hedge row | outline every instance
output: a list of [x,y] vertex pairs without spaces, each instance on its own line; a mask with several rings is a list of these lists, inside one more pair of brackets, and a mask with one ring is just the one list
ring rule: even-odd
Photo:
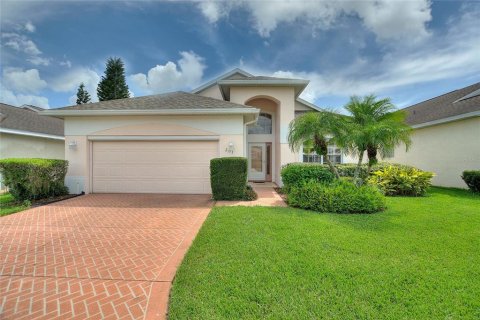
[[68,166],[68,161],[52,159],[28,158],[11,158],[0,160],[0,171],[2,174],[4,183],[9,189],[9,191],[15,199],[19,201],[40,199],[55,196],[67,194],[68,190],[64,183],[64,181]]
[[368,185],[357,186],[353,183],[341,179],[328,183],[320,183],[313,181],[306,182],[302,185],[292,187],[288,194],[288,204],[291,206],[320,212],[339,213],[373,213],[381,211],[385,209],[385,197],[376,187]]

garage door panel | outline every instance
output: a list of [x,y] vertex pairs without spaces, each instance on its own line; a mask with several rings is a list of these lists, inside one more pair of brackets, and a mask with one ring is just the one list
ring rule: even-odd
[[132,193],[211,193],[209,161],[218,155],[218,143],[214,141],[183,141],[107,142],[102,142],[93,143],[93,192]]

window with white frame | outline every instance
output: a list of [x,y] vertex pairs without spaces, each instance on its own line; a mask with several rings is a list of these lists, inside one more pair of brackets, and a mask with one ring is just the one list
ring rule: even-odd
[[[305,143],[303,149],[303,162],[312,163],[319,163],[323,164],[324,162],[323,156],[319,155],[316,154],[311,143]],[[335,145],[329,145],[328,148],[327,154],[329,158],[329,159],[333,164],[342,163],[342,150],[338,147]]]
[[256,124],[252,125],[248,127],[248,134],[272,134],[272,115],[267,113],[260,113]]

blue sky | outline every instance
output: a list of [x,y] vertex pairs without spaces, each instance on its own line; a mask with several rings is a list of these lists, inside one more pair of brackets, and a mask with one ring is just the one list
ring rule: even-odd
[[236,66],[256,75],[270,75],[310,79],[310,83],[302,97],[323,107],[338,108],[345,104],[351,95],[375,94],[390,97],[401,108],[449,91],[480,81],[480,2],[411,0],[345,1],[198,1],[194,2],[162,1],[1,1],[1,76],[0,101],[14,105],[31,104],[53,108],[73,104],[77,86],[83,81],[94,99],[96,86],[103,72],[106,59],[111,56],[121,57],[126,65],[127,82],[133,95],[138,96],[177,90],[189,90]]

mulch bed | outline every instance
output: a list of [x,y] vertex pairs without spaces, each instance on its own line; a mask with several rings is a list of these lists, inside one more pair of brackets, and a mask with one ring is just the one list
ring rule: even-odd
[[69,199],[83,195],[84,194],[68,194],[70,195],[66,195],[41,199],[31,201],[31,208],[45,205],[60,201],[66,200]]

